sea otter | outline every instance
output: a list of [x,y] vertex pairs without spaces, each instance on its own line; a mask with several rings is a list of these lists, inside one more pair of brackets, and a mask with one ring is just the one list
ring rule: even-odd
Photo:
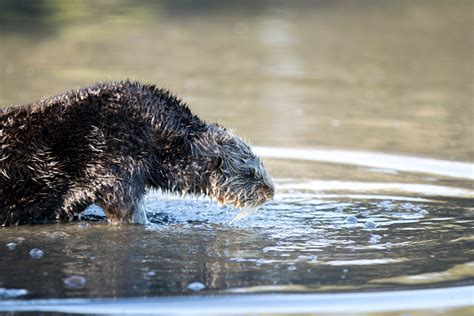
[[221,203],[242,207],[255,207],[271,199],[274,193],[273,183],[263,164],[242,139],[224,127],[204,122],[191,112],[183,102],[168,91],[151,85],[128,81],[99,83],[74,90],[27,105],[0,109],[0,225],[6,226],[19,224],[69,220],[93,203],[103,207],[109,223],[147,223],[146,214],[143,205],[143,197],[147,188],[156,188],[167,192],[183,194],[206,195]]

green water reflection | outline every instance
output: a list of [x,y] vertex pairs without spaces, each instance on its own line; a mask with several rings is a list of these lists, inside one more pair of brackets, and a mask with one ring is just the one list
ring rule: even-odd
[[165,86],[184,98],[198,114],[211,121],[218,121],[233,128],[255,144],[282,146],[319,146],[366,149],[469,161],[473,158],[473,70],[472,1],[351,1],[279,2],[253,1],[236,3],[217,1],[123,1],[2,1],[0,9],[1,36],[0,61],[0,104],[7,105],[26,103],[63,90],[101,80],[130,78]]

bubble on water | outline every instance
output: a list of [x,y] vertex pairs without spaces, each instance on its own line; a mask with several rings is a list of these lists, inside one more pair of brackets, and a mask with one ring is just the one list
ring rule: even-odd
[[289,271],[293,271],[297,270],[297,267],[295,265],[292,265],[288,266],[287,270]]
[[421,210],[421,207],[409,202],[405,202],[407,203],[403,203],[401,206],[402,209],[409,210],[417,211]]
[[352,206],[350,203],[338,203],[336,206],[335,210],[339,212],[343,212],[346,209]]
[[423,209],[419,211],[419,214],[422,215],[427,215],[430,213],[426,210],[423,210]]
[[38,235],[47,237],[51,239],[58,239],[65,238],[71,236],[67,233],[62,231],[58,231],[52,232],[43,231],[43,232],[38,233]]
[[187,289],[194,291],[200,291],[206,288],[206,287],[203,283],[199,282],[193,282],[187,285]]
[[358,221],[357,217],[351,215],[351,216],[346,217],[345,222],[348,224],[356,224]]
[[149,276],[155,276],[156,274],[156,272],[154,271],[150,271],[146,274]]
[[370,245],[371,244],[375,244],[379,243],[380,239],[382,239],[382,236],[376,234],[372,234],[369,240]]
[[26,238],[22,237],[18,237],[17,240],[18,245],[19,244],[24,243],[22,242],[26,240]]
[[302,261],[317,261],[317,256],[315,255],[299,255],[297,258]]
[[28,291],[25,289],[12,289],[0,288],[0,299],[9,299],[14,298],[28,294]]
[[386,242],[385,245],[387,248],[391,248],[393,245],[393,243],[391,242]]
[[31,249],[29,253],[32,258],[34,259],[38,259],[42,257],[43,257],[44,253],[41,249],[36,248],[32,248],[34,249]]
[[404,209],[408,209],[406,210],[413,209],[414,206],[415,205],[409,202],[407,202],[402,204],[401,203],[401,207]]
[[385,210],[392,210],[394,206],[392,202],[390,201],[382,201],[377,204],[378,207]]
[[14,250],[16,248],[17,244],[13,242],[11,242],[7,244],[6,245],[9,250]]
[[350,269],[344,268],[343,271],[343,273],[347,273],[349,270]]
[[374,221],[370,220],[366,221],[364,224],[364,228],[367,229],[375,229],[377,226]]
[[77,227],[82,228],[87,228],[91,226],[89,223],[85,222],[81,222],[77,224]]
[[264,259],[257,259],[255,262],[257,266],[259,266],[266,263],[266,260]]
[[70,289],[83,289],[86,283],[86,278],[82,276],[78,275],[73,275],[63,280],[65,286]]
[[245,262],[249,261],[245,258],[241,257],[234,257],[229,259],[230,261],[239,262],[239,263],[241,262]]

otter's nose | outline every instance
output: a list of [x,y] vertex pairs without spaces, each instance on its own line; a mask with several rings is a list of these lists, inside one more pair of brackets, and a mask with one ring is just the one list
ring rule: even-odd
[[275,189],[273,185],[266,185],[263,187],[263,191],[265,195],[267,198],[267,200],[271,200],[273,198]]

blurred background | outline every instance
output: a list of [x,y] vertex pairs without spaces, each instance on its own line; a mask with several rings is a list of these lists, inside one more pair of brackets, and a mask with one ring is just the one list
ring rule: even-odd
[[342,148],[406,154],[464,161],[473,161],[473,2],[469,0],[351,1],[330,0],[308,1],[190,1],[103,0],[99,1],[0,0],[0,106],[7,106],[28,103],[65,90],[99,81],[130,79],[151,83],[168,88],[184,99],[201,118],[231,127],[255,145]]

